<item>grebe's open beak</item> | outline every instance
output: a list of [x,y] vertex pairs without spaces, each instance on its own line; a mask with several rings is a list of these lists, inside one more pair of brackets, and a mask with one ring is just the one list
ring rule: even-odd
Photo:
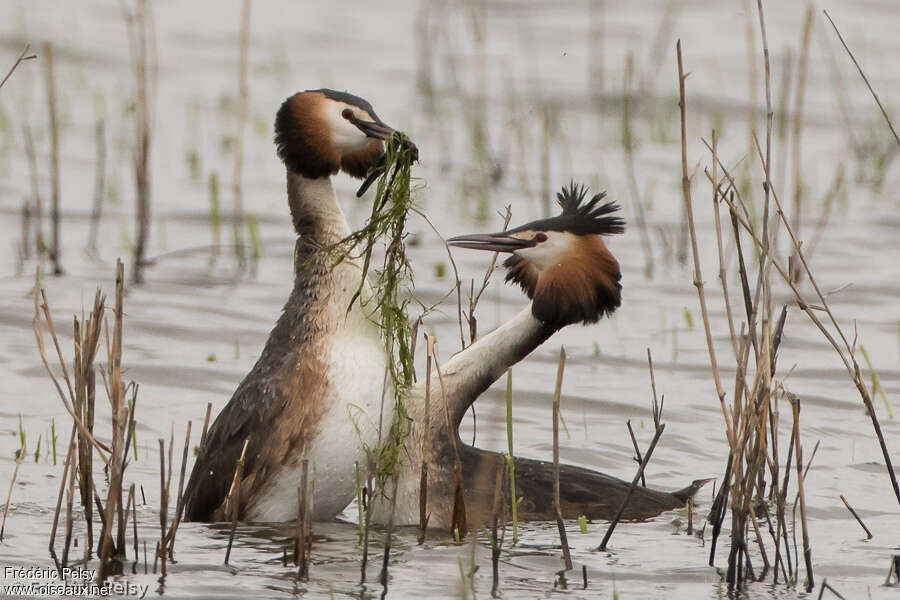
[[474,234],[458,236],[446,240],[448,244],[457,247],[511,253],[517,250],[533,247],[537,244],[533,240],[518,238],[503,232],[487,234]]

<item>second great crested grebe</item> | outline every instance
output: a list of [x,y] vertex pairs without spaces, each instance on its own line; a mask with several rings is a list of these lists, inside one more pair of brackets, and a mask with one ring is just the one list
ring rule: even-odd
[[[429,456],[427,510],[430,526],[451,528],[455,498],[454,439],[461,458],[467,523],[485,524],[492,510],[495,472],[506,467],[506,456],[465,445],[458,437],[459,424],[474,401],[508,369],[562,328],[574,323],[591,324],[621,306],[620,268],[601,237],[624,232],[624,220],[612,214],[619,208],[614,202],[602,203],[603,193],[586,200],[586,189],[573,183],[556,196],[562,211],[557,217],[539,220],[500,233],[464,235],[447,240],[453,246],[508,253],[506,281],[519,284],[532,303],[515,317],[454,356],[441,368],[442,390],[436,389],[437,374],[433,378],[429,414],[426,420],[424,382],[412,387],[405,406],[414,426],[406,444],[407,455],[398,485],[395,520],[410,525],[419,522],[420,472],[423,452]],[[630,488],[630,484],[599,472],[560,464],[561,507],[564,518],[612,518]],[[523,520],[554,520],[552,463],[515,457],[516,495],[522,498],[518,515]],[[706,480],[699,480],[674,493],[636,487],[623,516],[627,519],[643,519],[684,505]],[[391,509],[387,498],[376,498],[376,519],[385,521]],[[452,419],[452,432],[446,427],[444,397]]]

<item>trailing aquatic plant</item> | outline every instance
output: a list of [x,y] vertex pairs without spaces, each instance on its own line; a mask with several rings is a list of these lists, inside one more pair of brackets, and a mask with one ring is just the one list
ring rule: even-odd
[[[405,251],[405,224],[411,205],[411,164],[417,157],[417,150],[404,134],[396,132],[387,140],[382,164],[368,178],[378,177],[375,200],[366,225],[335,245],[340,254],[355,253],[362,261],[362,271],[360,283],[347,308],[348,312],[358,300],[367,314],[379,327],[387,358],[387,380],[393,385],[393,418],[390,430],[381,440],[380,448],[375,449],[373,457],[377,479],[382,484],[395,470],[400,463],[404,441],[410,430],[410,422],[403,400],[413,381],[412,324],[408,311],[413,283],[412,273]],[[386,247],[381,269],[372,269],[372,255],[378,240],[384,240]],[[370,270],[375,274],[371,283],[366,279]]]

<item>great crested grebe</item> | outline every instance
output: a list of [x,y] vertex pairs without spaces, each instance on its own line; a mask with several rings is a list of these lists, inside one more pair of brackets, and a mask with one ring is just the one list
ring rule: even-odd
[[347,312],[361,279],[360,264],[345,255],[336,266],[334,253],[324,251],[352,233],[332,188],[331,177],[340,170],[362,179],[383,159],[383,142],[394,130],[381,121],[367,101],[348,93],[322,89],[297,93],[284,101],[274,121],[277,152],[287,168],[287,200],[296,234],[293,289],[261,355],[210,428],[193,469],[185,495],[186,516],[193,521],[229,520],[224,504],[245,440],[249,440],[237,503],[240,521],[286,521],[297,516],[301,460],[306,457],[313,466],[315,520],[334,518],[352,499],[355,491],[354,463],[365,464],[365,447],[376,447],[380,430],[388,431],[392,418],[391,403],[381,403],[386,360],[378,329],[359,301]]
[[[437,390],[437,374],[433,376],[429,416],[425,418],[425,388],[422,382],[411,389],[405,406],[414,425],[406,443],[407,455],[399,481],[394,521],[412,525],[419,521],[420,471],[424,452],[429,456],[427,510],[430,526],[450,528],[455,499],[454,451],[453,436],[461,458],[467,523],[487,523],[493,500],[495,472],[505,467],[505,456],[463,444],[457,435],[461,420],[472,403],[511,366],[519,361],[563,327],[577,323],[589,324],[614,311],[621,303],[620,267],[606,246],[601,236],[624,232],[624,220],[612,215],[619,207],[612,202],[601,204],[603,193],[586,200],[586,189],[573,183],[556,195],[562,211],[557,217],[534,221],[504,232],[458,236],[447,241],[454,246],[508,253],[506,281],[520,285],[532,303],[515,317],[454,356],[442,367],[443,391]],[[561,506],[564,518],[612,518],[631,485],[605,474],[573,466],[560,465]],[[553,464],[519,457],[515,458],[516,492],[522,499],[518,514],[524,520],[555,519],[552,497]],[[624,514],[625,519],[646,518],[683,505],[706,480],[698,480],[687,487],[672,493],[637,487]],[[376,498],[375,519],[386,520],[390,510],[388,498]],[[447,430],[444,397],[450,412],[452,431]]]

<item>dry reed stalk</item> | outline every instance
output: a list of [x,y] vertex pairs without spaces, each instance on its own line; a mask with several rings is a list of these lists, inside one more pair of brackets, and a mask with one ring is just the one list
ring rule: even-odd
[[780,186],[779,193],[783,195],[784,189],[787,179],[786,175],[787,163],[789,104],[792,76],[792,54],[790,46],[783,50],[780,85],[778,98],[777,131],[777,139],[780,150],[776,176],[776,180]]
[[69,479],[67,484],[66,499],[65,539],[63,548],[62,563],[64,569],[68,564],[68,556],[72,538],[73,522],[73,502],[76,477],[76,468],[73,464],[69,471]]
[[66,458],[64,464],[64,470],[60,481],[60,485],[48,545],[48,550],[50,554],[57,566],[58,571],[60,566],[55,550],[55,541],[64,492],[66,485],[75,447],[75,439],[77,428],[73,422]]
[[174,551],[175,539],[182,516],[183,510],[183,494],[185,474],[191,435],[192,421],[187,422],[185,439],[180,470],[178,492],[177,491],[175,514],[168,536],[168,551],[170,560],[174,560]]
[[[107,574],[107,563],[112,546],[112,523],[116,508],[122,500],[122,483],[127,447],[126,434],[129,428],[127,404],[125,400],[125,387],[122,381],[121,359],[122,355],[124,275],[124,264],[117,259],[115,285],[115,297],[114,324],[111,348],[109,344],[109,325],[106,326],[109,381],[107,392],[110,404],[112,428],[112,447],[108,463],[109,473],[109,482],[105,512],[105,526],[99,553],[100,563],[97,573],[97,582],[102,584]],[[118,547],[119,552],[124,550]]]
[[711,180],[713,191],[712,203],[717,243],[719,271],[718,276],[723,293],[730,338],[735,359],[739,360],[738,345],[734,325],[726,275],[721,221],[719,209],[719,198],[720,192],[717,174],[717,143],[718,139],[715,129],[711,132],[713,160]]
[[712,339],[701,271],[697,239],[693,219],[691,193],[691,183],[688,175],[687,160],[685,85],[686,74],[684,75],[680,38],[676,45],[679,85],[679,104],[681,119],[682,184],[682,190],[685,212],[690,236],[694,267],[694,285],[697,289],[701,307],[701,313],[703,321],[711,367],[720,404],[725,421],[727,434],[730,447],[734,450],[736,442],[735,433],[732,428],[732,421],[725,400],[725,392],[721,382]]
[[240,513],[241,497],[241,484],[245,457],[250,438],[248,437],[245,441],[239,458],[237,462],[234,475],[225,503],[225,514],[231,516],[232,522],[232,526],[229,537],[224,564],[228,565],[229,560],[235,533]]
[[872,539],[873,535],[864,523],[857,513],[851,506],[844,496],[845,495],[841,494],[840,498],[845,506],[850,512],[864,530],[867,535],[867,539]]
[[461,287],[461,281],[459,277],[459,272],[449,245],[446,240],[441,234],[424,212],[419,210],[412,206],[411,209],[424,219],[432,230],[441,240],[444,245],[450,263],[454,273],[455,281],[455,287],[457,299],[457,315],[459,327],[460,345],[460,351],[466,348],[464,335]]
[[634,477],[627,493],[610,524],[598,548],[599,551],[606,551],[608,543],[616,526],[621,519],[644,471],[660,438],[664,432],[665,426],[661,421],[664,399],[658,401],[656,396],[655,379],[651,354],[648,347],[647,352],[653,395],[651,406],[652,416],[655,429],[654,436]]
[[825,9],[823,12],[835,31],[841,43],[853,62],[876,102],[896,141],[900,147],[900,137],[894,127],[885,109],[858,62],[853,54],[850,50],[832,19]]
[[[792,131],[793,193],[794,202],[793,231],[799,233],[802,210],[803,190],[801,155],[801,139],[803,123],[803,112],[810,40],[813,23],[813,7],[811,3],[807,6],[804,21],[801,48],[798,66],[798,76],[795,96],[794,117]],[[796,267],[792,267],[791,276],[796,280],[801,273]],[[765,169],[768,171],[768,164]]]
[[[494,272],[499,252],[493,252],[491,260],[483,278],[479,291],[475,295],[470,292],[469,299],[469,309],[467,317],[469,327],[470,341],[470,345],[476,341],[477,337],[477,321],[475,315],[475,310],[480,299],[483,293],[486,289]],[[508,227],[511,217],[511,205],[506,205],[505,210],[504,221],[502,231],[506,231]]]
[[573,568],[561,507],[560,496],[559,446],[559,423],[561,388],[566,357],[565,349],[561,346],[559,358],[553,401],[552,423],[553,427],[553,463],[554,475],[553,484],[554,506],[564,562],[567,571]]
[[438,376],[442,399],[445,411],[447,433],[450,438],[454,453],[454,477],[455,483],[453,511],[451,521],[451,529],[461,538],[468,532],[462,473],[462,466],[456,429],[453,424],[445,392],[445,388],[438,358],[436,351],[433,356],[435,368]]
[[201,450],[205,445],[210,417],[211,416],[212,402],[208,402],[206,409],[201,436],[199,447]]
[[420,480],[419,509],[419,533],[418,542],[420,546],[425,540],[429,515],[427,511],[428,485],[428,468],[430,424],[430,413],[431,369],[434,356],[434,346],[436,338],[425,333],[426,347],[426,376],[422,450],[422,462]]
[[94,200],[91,214],[87,244],[87,251],[96,258],[98,254],[97,239],[102,212],[103,199],[105,191],[106,162],[105,124],[103,119],[98,119],[95,127],[96,149],[97,149],[94,194]]
[[807,593],[811,592],[814,586],[811,556],[811,550],[808,532],[804,486],[804,477],[802,471],[802,449],[799,436],[799,399],[791,395],[790,399],[793,415],[793,428],[795,441],[796,451],[797,484],[799,493],[802,531],[804,558],[807,575],[806,589]]
[[250,0],[243,0],[241,14],[241,27],[239,41],[238,102],[237,107],[237,124],[232,187],[234,199],[234,212],[232,221],[234,250],[238,259],[239,269],[243,270],[245,263],[245,256],[243,238],[243,192],[242,177],[243,173],[244,137],[248,110],[249,96],[247,81],[247,59],[249,40],[250,16]]
[[[161,573],[162,577],[166,577],[167,573],[166,562],[167,557],[165,549],[165,543],[167,531],[168,495],[169,490],[166,481],[165,448],[165,442],[164,438],[158,438],[160,466],[160,507],[159,511],[160,533],[160,541],[157,542],[156,551],[156,555],[154,561],[154,573],[157,559],[161,559]],[[226,555],[226,565],[227,563],[227,553]]]
[[[630,419],[626,421],[626,425],[635,451],[635,457],[632,458],[639,464],[643,461],[642,456],[636,439],[632,428]],[[644,474],[642,472],[641,479],[641,486],[646,488],[646,483]]]
[[22,448],[17,457],[7,496],[6,502],[4,506],[2,521],[0,525],[0,542],[3,541],[5,530],[5,526],[7,518],[13,489],[19,468],[25,456],[24,448]]
[[150,173],[151,127],[152,117],[150,107],[151,86],[155,89],[155,82],[150,82],[151,70],[155,76],[156,65],[155,48],[155,35],[152,14],[147,0],[137,0],[134,13],[130,12],[123,2],[122,9],[128,32],[131,63],[136,86],[134,120],[135,132],[135,141],[133,161],[136,195],[136,210],[135,219],[136,237],[133,260],[132,277],[133,283],[139,284],[143,282],[143,270],[147,263],[145,258],[151,223],[151,177]]
[[[855,346],[851,345],[835,317],[825,296],[821,290],[813,275],[799,241],[788,223],[778,196],[773,189],[773,198],[776,204],[778,214],[791,240],[795,253],[803,267],[805,273],[816,294],[819,304],[816,308],[825,312],[832,326],[841,340],[840,344],[821,322],[812,307],[806,302],[796,285],[784,268],[775,261],[771,261],[773,265],[790,288],[802,310],[807,314],[838,354],[859,392],[878,439],[895,494],[900,504],[900,486],[897,481],[888,449],[867,387],[855,356]],[[761,243],[749,228],[756,244]],[[741,225],[747,228],[746,222]]]
[[295,527],[294,558],[295,564],[298,568],[297,577],[301,580],[307,580],[309,567],[308,563],[309,557],[307,553],[307,531],[310,526],[308,519],[308,501],[312,501],[309,495],[309,462],[305,457],[301,462],[301,479],[298,488],[298,512]]
[[654,265],[653,254],[642,201],[634,167],[634,156],[635,140],[631,125],[632,101],[633,103],[632,84],[634,65],[634,56],[630,50],[626,56],[624,75],[623,106],[623,120],[622,143],[625,150],[624,154],[628,185],[635,208],[636,220],[640,234],[645,261],[644,275],[648,279],[652,276]]
[[45,61],[45,70],[50,140],[51,208],[51,228],[52,232],[50,254],[54,275],[64,274],[61,265],[60,219],[60,193],[59,170],[59,133],[54,76],[53,56],[52,45],[48,42],[44,45]]
[[19,55],[17,59],[9,70],[4,78],[0,82],[0,88],[4,87],[3,86],[13,73],[23,61],[36,58],[36,55],[25,56],[30,49],[30,45],[26,43],[22,51]]
[[[96,374],[94,364],[103,322],[102,321],[105,299],[98,289],[95,296],[94,305],[90,318],[82,323],[75,317],[73,325],[75,348],[73,363],[73,371],[75,390],[73,408],[87,428],[89,432],[93,433],[95,402]],[[85,560],[89,559],[93,543],[93,529],[92,525],[93,505],[91,494],[92,487],[93,448],[86,436],[79,434],[78,439],[78,457],[80,498],[85,517],[87,541],[85,545]]]

